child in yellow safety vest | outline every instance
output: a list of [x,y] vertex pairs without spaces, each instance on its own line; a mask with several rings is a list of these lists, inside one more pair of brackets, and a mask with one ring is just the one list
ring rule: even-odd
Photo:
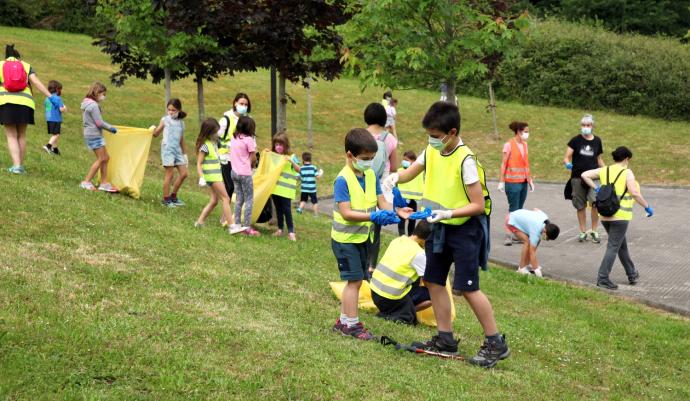
[[[417,201],[421,201],[424,187],[424,182],[423,173],[406,183],[399,183],[398,186],[402,196],[407,200],[409,206],[413,211],[417,211],[418,205]],[[398,172],[402,171],[410,167],[417,157],[415,152],[409,150],[404,153],[401,165],[402,167],[398,169]],[[412,235],[415,228],[416,220],[412,219],[407,219],[407,236]],[[398,225],[398,232],[400,236],[405,235],[405,221],[401,221]]]
[[299,160],[296,155],[290,153],[290,143],[286,133],[282,131],[273,136],[272,141],[272,151],[279,154],[283,155],[287,161],[279,177],[272,195],[273,202],[276,209],[278,230],[274,234],[274,236],[283,236],[283,231],[284,223],[287,225],[288,237],[291,241],[296,241],[291,210],[291,202],[295,199],[297,190],[297,180],[301,168],[299,164]]
[[332,248],[337,262],[341,280],[348,281],[342,294],[340,315],[332,330],[345,336],[351,336],[361,340],[371,340],[375,338],[358,319],[358,307],[359,289],[367,273],[369,248],[373,233],[372,227],[373,223],[380,225],[396,224],[401,220],[397,217],[408,218],[412,210],[408,208],[398,209],[397,214],[391,210],[393,206],[385,200],[381,187],[371,167],[378,148],[376,141],[366,129],[358,128],[349,131],[345,139],[345,148],[347,163],[339,173],[334,183],[334,208],[331,235]]
[[196,143],[197,159],[197,172],[199,176],[199,186],[204,187],[209,186],[210,202],[205,206],[195,224],[195,227],[202,227],[206,219],[215,207],[220,199],[222,204],[223,221],[228,221],[232,222],[232,214],[230,204],[230,199],[224,186],[217,146],[219,125],[217,121],[213,118],[208,118],[203,121]]
[[472,151],[464,145],[459,135],[460,125],[460,112],[455,104],[440,101],[433,104],[424,116],[422,124],[428,134],[428,147],[407,170],[392,174],[384,180],[383,186],[390,189],[398,182],[406,183],[425,171],[425,183],[422,203],[425,209],[431,209],[431,215],[426,221],[433,223],[432,232],[425,244],[427,262],[423,280],[429,290],[439,332],[428,341],[413,344],[428,350],[453,355],[457,354],[457,341],[453,337],[451,315],[451,299],[445,287],[451,263],[455,265],[454,289],[462,293],[482,327],[485,335],[485,340],[477,355],[470,359],[470,363],[488,368],[495,366],[499,360],[508,358],[510,351],[504,337],[498,331],[490,301],[479,288],[479,269],[481,252],[485,234],[482,225],[482,216],[488,213],[486,203],[488,196],[483,170]]
[[370,282],[372,300],[379,310],[377,316],[390,320],[407,324],[417,324],[416,312],[426,309],[431,306],[430,296],[427,288],[419,285],[420,279],[424,274],[426,266],[426,256],[423,248],[426,239],[430,233],[430,224],[423,219],[415,226],[414,231],[410,236],[401,236],[392,241],[373,273]]

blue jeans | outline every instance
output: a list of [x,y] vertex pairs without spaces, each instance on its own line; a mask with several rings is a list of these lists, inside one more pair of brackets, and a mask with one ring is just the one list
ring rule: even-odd
[[508,200],[509,206],[509,213],[523,208],[527,196],[528,186],[527,181],[522,183],[505,183],[505,192]]

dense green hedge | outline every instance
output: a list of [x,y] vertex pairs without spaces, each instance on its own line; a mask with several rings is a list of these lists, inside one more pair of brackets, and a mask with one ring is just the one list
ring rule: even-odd
[[[654,38],[637,35],[620,35],[596,28],[550,20],[537,23],[533,26],[530,38],[515,55],[506,60],[500,68],[499,79],[495,87],[498,98],[518,99],[526,103],[552,105],[590,109],[605,109],[627,114],[640,114],[670,119],[690,120],[690,46],[681,44],[672,39]],[[485,85],[480,86],[475,83],[471,92],[486,94]]]

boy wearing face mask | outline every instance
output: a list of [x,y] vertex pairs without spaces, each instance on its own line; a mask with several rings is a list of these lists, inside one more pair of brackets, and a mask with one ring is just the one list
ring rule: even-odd
[[[531,174],[529,160],[527,141],[529,134],[529,125],[525,122],[514,121],[508,126],[514,133],[514,138],[504,144],[503,149],[503,153],[499,179],[498,190],[506,193],[507,198],[509,205],[509,213],[523,208],[527,195],[528,189],[534,192],[534,185]],[[509,246],[514,242],[519,242],[518,238],[508,232],[504,241],[504,245]]]
[[376,141],[366,129],[358,128],[349,131],[345,139],[346,164],[338,175],[334,183],[334,200],[335,204],[331,234],[331,244],[337,262],[341,280],[348,281],[342,293],[340,316],[333,327],[333,331],[344,336],[350,336],[362,340],[371,340],[376,339],[359,320],[358,315],[359,289],[367,273],[369,247],[373,233],[372,224],[385,225],[398,223],[401,218],[408,218],[412,210],[408,208],[398,209],[397,213],[391,210],[393,206],[385,200],[380,184],[371,168],[378,147]]
[[[407,201],[410,208],[415,212],[417,211],[417,201],[421,201],[424,187],[424,182],[423,173],[408,182],[398,184],[398,189],[400,190],[401,194]],[[416,154],[412,151],[405,151],[401,165],[402,167],[398,169],[398,173],[410,167],[417,158]],[[412,235],[415,228],[416,220],[412,219],[408,219],[407,236]],[[398,232],[400,236],[405,235],[405,221],[401,221],[398,225]]]
[[433,223],[432,232],[425,242],[425,251],[427,259],[424,281],[430,292],[433,310],[438,324],[438,333],[428,341],[413,344],[431,351],[457,355],[457,340],[453,338],[451,315],[451,298],[445,288],[451,264],[455,264],[454,290],[461,292],[473,311],[485,334],[485,340],[478,353],[468,362],[483,367],[490,368],[509,356],[510,352],[504,336],[498,332],[491,303],[479,288],[479,268],[485,235],[482,225],[489,204],[484,202],[489,193],[485,189],[483,169],[470,149],[464,145],[459,135],[460,125],[460,115],[458,107],[452,103],[439,101],[433,104],[424,116],[422,124],[427,132],[429,145],[416,161],[405,171],[392,174],[384,181],[384,187],[391,187],[398,182],[405,183],[425,171],[425,181],[422,205],[433,213],[426,221]]
[[[580,232],[578,240],[584,243],[590,236],[593,243],[599,243],[600,239],[597,229],[599,220],[597,210],[594,204],[595,198],[594,190],[581,180],[581,174],[586,171],[605,166],[603,159],[603,145],[601,139],[593,134],[594,121],[592,115],[585,115],[581,120],[581,134],[574,137],[569,141],[566,153],[563,161],[566,168],[571,171],[572,203],[576,210]],[[586,210],[588,202],[591,207],[591,230],[586,230]]]

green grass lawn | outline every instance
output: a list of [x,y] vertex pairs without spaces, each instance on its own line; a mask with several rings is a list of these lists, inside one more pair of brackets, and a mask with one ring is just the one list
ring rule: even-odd
[[[79,115],[75,111],[67,118],[62,158],[52,158],[39,150],[45,138],[43,123],[29,130],[28,175],[0,174],[0,399],[5,400],[570,400],[690,400],[690,320],[593,290],[526,277],[498,268],[482,273],[482,287],[492,301],[500,328],[507,336],[513,355],[490,372],[463,363],[413,355],[334,335],[329,331],[338,313],[338,304],[327,284],[339,276],[330,248],[328,219],[296,215],[297,243],[275,238],[264,228],[262,238],[231,237],[216,225],[218,209],[202,231],[191,228],[208,196],[193,185],[194,174],[179,195],[189,204],[185,208],[169,209],[159,206],[162,172],[155,142],[140,200],[79,190],[78,183],[93,158],[82,146]],[[48,32],[0,28],[2,38],[15,43],[45,82],[54,77],[64,82],[67,103],[75,110],[89,80],[106,80],[111,69],[85,37]],[[379,93],[359,94],[353,81],[316,85],[317,156],[334,175],[341,157],[338,153],[344,131],[359,122],[362,107]],[[115,123],[146,126],[157,121],[162,113],[161,88],[134,81],[123,89],[112,88],[104,105],[106,119]],[[262,142],[269,136],[265,72],[224,79],[208,88],[210,114],[218,116],[237,90],[251,93]],[[417,126],[422,111],[413,114],[413,105],[428,104],[436,95],[425,92],[400,92],[405,143],[420,144],[424,140]],[[463,355],[473,356],[482,340],[481,329],[464,301],[456,297],[459,314],[454,326]],[[403,327],[362,312],[362,318],[375,334],[386,334],[406,343],[433,335],[429,327]],[[576,122],[581,112],[508,105],[504,108],[533,113],[532,137],[551,131],[537,114],[558,114],[550,121]],[[689,125],[600,114],[602,130],[608,121],[635,128],[647,124],[669,136],[681,134]],[[463,98],[468,133],[479,144],[488,130],[488,117],[478,110],[474,127],[472,109],[483,101]],[[304,142],[303,97],[293,90],[299,102],[288,116],[299,150]],[[553,133],[554,178],[560,177],[560,149],[569,135]],[[192,82],[174,84],[183,99],[193,99]],[[0,166],[10,163],[4,143],[0,148]],[[646,138],[649,132],[639,127],[635,135]],[[649,152],[661,165],[662,152]],[[195,135],[190,127],[187,139],[191,143]]]

